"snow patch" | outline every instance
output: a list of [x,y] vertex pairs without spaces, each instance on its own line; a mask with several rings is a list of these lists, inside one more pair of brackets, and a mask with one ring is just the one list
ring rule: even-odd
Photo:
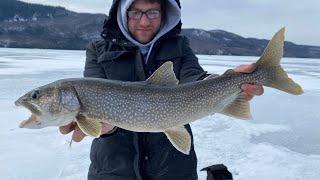
[[[211,165],[221,163],[227,165],[229,170],[233,173],[234,179],[241,180],[266,180],[275,179],[279,180],[298,179],[320,179],[320,155],[309,155],[289,150],[284,144],[276,145],[258,139],[260,135],[276,133],[293,133],[302,136],[310,136],[312,140],[320,136],[319,131],[311,136],[306,133],[313,128],[318,128],[317,124],[319,115],[317,101],[320,96],[319,77],[317,73],[320,67],[320,59],[283,58],[282,63],[292,78],[302,85],[305,90],[312,95],[314,102],[303,95],[299,97],[299,104],[308,104],[306,109],[295,103],[289,103],[297,100],[297,96],[288,96],[271,89],[266,89],[265,93],[274,98],[267,98],[257,97],[254,101],[264,100],[262,104],[252,103],[253,116],[259,108],[259,116],[264,118],[247,121],[240,120],[217,114],[195,121],[192,126],[195,142],[195,148],[198,158],[198,169]],[[20,120],[30,115],[28,111],[23,109],[14,107],[13,102],[21,95],[31,89],[58,79],[72,77],[81,77],[85,59],[85,51],[48,50],[30,49],[12,49],[0,48],[0,63],[6,64],[0,68],[0,115],[2,124],[0,128],[0,179],[49,179],[70,180],[87,179],[87,174],[90,162],[89,155],[92,138],[86,138],[80,143],[73,143],[72,148],[68,147],[70,135],[64,136],[58,133],[57,128],[48,128],[37,130],[18,129],[18,125]],[[226,70],[238,65],[252,63],[260,57],[216,56],[198,55],[202,67],[211,73],[222,73]],[[276,124],[279,120],[270,118],[278,115],[271,116],[268,110],[275,102],[275,98],[280,97],[290,111],[282,111],[281,124]],[[293,111],[299,111],[307,116],[289,116]],[[205,180],[206,172],[199,172],[199,180]],[[305,133],[297,132],[294,126],[302,126]],[[302,142],[295,146],[306,146],[306,142]],[[320,141],[314,141],[311,146],[316,144]],[[257,140],[252,142],[254,136]]]

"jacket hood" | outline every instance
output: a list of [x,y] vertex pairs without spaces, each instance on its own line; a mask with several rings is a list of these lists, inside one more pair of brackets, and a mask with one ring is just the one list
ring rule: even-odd
[[118,25],[120,29],[126,38],[134,44],[140,47],[147,47],[154,43],[155,42],[162,36],[168,32],[172,29],[180,22],[181,18],[181,12],[180,8],[177,3],[173,0],[167,0],[165,6],[166,11],[165,12],[164,18],[161,23],[160,29],[150,42],[143,44],[134,39],[129,32],[127,24],[128,22],[127,15],[127,11],[134,1],[135,0],[121,0],[119,6],[118,4],[117,19]]
[[[118,8],[120,8],[119,3],[122,3],[122,6],[124,6],[124,9],[130,6],[131,4],[134,0],[113,0],[113,2],[109,12],[109,16],[106,18],[101,35],[104,39],[114,39],[112,38],[121,39],[127,39],[131,42],[136,45],[141,46],[141,44],[133,39],[132,37],[130,40],[126,34],[127,31],[125,26],[119,28],[118,17]],[[162,36],[171,35],[175,35],[180,33],[182,24],[180,18],[180,16],[177,24],[173,27],[170,27],[169,32],[160,30],[159,32],[153,40],[147,44],[144,45],[148,45],[147,46],[151,44],[155,41]],[[181,9],[180,2],[179,0],[167,0],[166,6],[170,5],[169,6],[171,9],[174,8],[174,4],[178,6],[175,8],[177,8]],[[167,18],[165,18],[165,22],[167,29],[170,25],[172,26],[173,22],[168,22]],[[122,18],[123,23],[126,23],[126,18]],[[121,22],[120,25],[121,26]]]

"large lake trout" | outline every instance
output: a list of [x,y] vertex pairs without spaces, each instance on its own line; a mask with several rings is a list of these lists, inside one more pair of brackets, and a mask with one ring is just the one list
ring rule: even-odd
[[278,89],[291,94],[298,95],[303,93],[302,88],[290,78],[280,65],[280,60],[283,56],[284,36],[284,28],[275,34],[260,58],[255,64],[255,70],[251,73],[238,73],[230,69],[220,76],[209,77],[204,80],[181,85],[174,74],[172,62],[166,62],[158,69],[145,82],[125,82],[94,78],[84,78],[62,79],[35,89],[24,95],[14,103],[19,106],[23,106],[31,111],[32,115],[26,120],[20,123],[20,127],[34,129],[43,128],[49,126],[63,126],[75,121],[84,133],[96,137],[101,135],[101,122],[105,122],[120,128],[138,132],[163,132],[176,149],[186,154],[190,152],[191,138],[184,125],[214,113],[219,113],[242,119],[251,119],[249,104],[244,98],[244,94],[240,88],[242,84],[249,83],[262,85]]

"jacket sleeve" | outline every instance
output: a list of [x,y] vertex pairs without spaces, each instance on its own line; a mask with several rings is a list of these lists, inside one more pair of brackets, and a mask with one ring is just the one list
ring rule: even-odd
[[106,78],[105,73],[103,67],[97,62],[98,56],[98,52],[97,50],[94,41],[87,46],[86,53],[86,60],[85,64],[84,73],[83,72],[84,77],[89,77],[102,78]]
[[180,71],[180,82],[181,84],[194,81],[201,80],[208,76],[206,71],[204,71],[202,67],[200,65],[197,58],[194,53],[190,47],[188,39],[185,37],[183,38],[182,51],[183,55],[182,60],[182,65]]

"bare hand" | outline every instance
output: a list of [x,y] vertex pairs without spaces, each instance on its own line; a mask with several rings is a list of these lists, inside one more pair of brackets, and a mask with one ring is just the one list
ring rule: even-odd
[[[246,94],[246,95],[245,99],[249,101],[250,100],[255,96],[257,95],[258,96],[262,95],[264,92],[264,90],[262,86],[258,85],[247,84],[243,84],[241,87],[241,88]],[[242,65],[238,66],[232,70],[236,71],[234,72],[249,73],[253,72],[255,68],[255,64],[250,64],[248,65]]]
[[[60,126],[59,129],[62,134],[67,134],[73,131],[72,138],[73,141],[78,142],[82,141],[86,135],[82,131],[78,126],[76,122],[73,122],[65,126]],[[114,127],[115,126],[105,123],[101,123],[102,125],[101,134],[105,134],[112,130]]]

